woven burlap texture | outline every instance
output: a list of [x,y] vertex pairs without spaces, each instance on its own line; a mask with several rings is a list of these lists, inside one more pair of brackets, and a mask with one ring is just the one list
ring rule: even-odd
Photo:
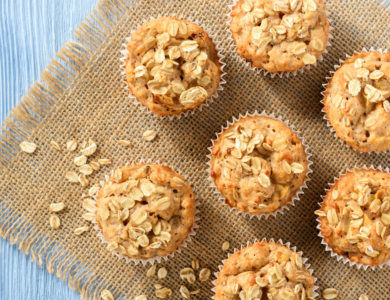
[[[230,0],[213,1],[197,0],[145,0],[133,4],[120,0],[103,0],[74,33],[78,42],[68,42],[23,99],[22,103],[12,111],[2,127],[0,193],[0,233],[36,261],[80,291],[83,298],[97,300],[102,289],[110,289],[118,299],[131,299],[140,294],[148,295],[150,299],[156,299],[153,284],[158,282],[173,289],[172,299],[180,299],[179,289],[181,282],[178,273],[181,268],[189,266],[192,259],[198,258],[202,267],[209,267],[214,273],[227,254],[220,249],[224,240],[231,243],[230,251],[249,241],[265,237],[290,242],[309,259],[321,289],[332,287],[340,292],[340,299],[357,299],[363,291],[372,299],[388,299],[390,269],[358,270],[336,261],[325,249],[317,235],[315,210],[321,200],[320,195],[338,173],[355,165],[371,165],[387,167],[389,162],[385,154],[365,154],[355,152],[337,139],[328,129],[322,113],[321,94],[326,77],[340,58],[366,47],[390,48],[390,13],[384,4],[371,0],[328,0],[327,9],[331,15],[334,40],[323,62],[301,74],[287,78],[264,76],[252,71],[240,62],[229,41],[226,22]],[[88,177],[93,184],[99,182],[108,171],[129,161],[144,159],[159,160],[184,171],[196,188],[200,203],[200,226],[194,239],[181,253],[161,264],[168,269],[168,276],[163,280],[145,277],[146,267],[120,261],[106,250],[89,223],[81,218],[83,213],[81,196],[88,189],[67,182],[64,175],[67,171],[76,170],[73,160],[75,153],[55,150],[49,145],[51,140],[57,141],[64,149],[67,142],[75,138],[79,143],[89,138],[97,142],[98,149],[92,158],[109,158],[113,162]],[[313,173],[304,194],[294,207],[275,218],[258,220],[234,214],[218,200],[207,180],[207,149],[223,125],[234,116],[256,110],[274,114],[288,121],[305,137],[313,155]],[[149,16],[167,15],[182,15],[204,24],[215,33],[225,49],[226,84],[220,96],[208,108],[180,120],[159,119],[147,114],[134,105],[125,90],[119,69],[122,45],[132,29]],[[49,226],[49,205],[53,202],[64,202],[68,208],[59,214],[62,224],[60,230],[52,231]],[[185,285],[191,290],[202,288],[196,299],[207,299],[212,296],[211,281]],[[18,144],[24,140],[34,142],[39,146],[34,154],[19,153]],[[149,128],[158,131],[158,138],[152,142],[143,141],[141,134]],[[74,234],[74,229],[86,224],[92,229],[79,237]],[[135,147],[127,148],[117,142],[122,139],[130,139]]]

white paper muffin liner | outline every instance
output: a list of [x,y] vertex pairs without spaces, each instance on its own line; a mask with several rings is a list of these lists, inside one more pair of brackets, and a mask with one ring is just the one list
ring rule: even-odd
[[[216,133],[217,138],[215,140],[211,140],[212,146],[207,149],[211,152],[207,155],[208,161],[207,163],[208,167],[207,171],[208,173],[208,179],[210,183],[210,186],[214,189],[214,193],[217,194],[219,199],[222,200],[223,205],[226,205],[229,209],[237,214],[242,214],[251,218],[256,217],[260,220],[264,216],[266,220],[271,215],[276,217],[278,213],[283,214],[285,210],[290,210],[289,205],[294,206],[296,201],[300,200],[300,195],[304,193],[302,188],[307,188],[307,183],[310,179],[309,174],[313,172],[310,167],[314,163],[309,159],[312,155],[309,151],[309,146],[305,143],[305,139],[301,136],[299,131],[294,130],[294,125],[289,126],[289,121],[283,121],[280,115],[277,119],[273,113],[269,115],[264,111],[259,114],[256,110],[253,114],[249,114],[248,112],[244,115],[239,114],[238,119],[233,117],[232,123],[228,121],[226,126],[221,126],[221,131],[218,133]],[[226,199],[220,192],[211,177],[211,160],[212,148],[217,140],[224,130],[233,125],[238,121],[244,118],[255,116],[261,116],[270,118],[281,122],[286,125],[289,129],[293,131],[301,141],[305,151],[307,161],[308,161],[306,177],[305,181],[299,187],[296,192],[286,204],[282,206],[278,209],[271,213],[267,213],[253,214],[248,212],[244,212],[240,211],[234,207],[230,207],[225,201]]]
[[[363,268],[366,271],[370,266],[373,271],[377,267],[381,269],[386,265],[390,267],[390,260],[382,264],[374,266],[366,265],[361,263],[357,263],[350,260],[347,256],[338,254],[334,252],[332,248],[325,242],[324,237],[321,232],[321,224],[320,217],[317,217],[316,221],[318,222],[317,228],[319,232],[318,236],[321,237],[321,244],[325,245],[325,250],[330,252],[332,257],[336,257],[337,261],[342,260],[343,264],[348,265],[351,267],[355,265],[359,269]],[[336,180],[338,180],[349,172],[353,172],[354,169],[360,170],[364,169],[365,170],[370,170],[370,169],[384,172],[389,173],[389,168],[383,169],[381,165],[376,168],[372,165],[369,167],[364,166],[362,167],[358,167],[356,166],[352,169],[347,168],[345,172],[340,173],[338,177],[334,177],[333,183],[328,183],[330,189],[325,189],[326,194],[330,191],[332,186],[335,184]],[[321,208],[323,201],[318,203]],[[321,195],[322,200],[324,199],[325,195]]]
[[[194,223],[188,235],[181,245],[173,252],[164,256],[159,256],[147,259],[136,259],[125,256],[114,250],[110,252],[111,254],[118,257],[118,260],[125,259],[126,263],[133,262],[137,265],[141,263],[145,266],[148,262],[153,266],[155,262],[160,263],[162,259],[166,261],[171,257],[174,257],[175,253],[180,253],[182,247],[187,247],[187,243],[191,242],[191,237],[196,235],[195,229],[199,227],[196,222],[200,219],[198,215],[200,212],[196,207],[200,205],[200,203],[197,199],[196,192],[194,188],[192,188],[195,198]],[[149,159],[146,163],[142,158],[139,162],[128,163],[124,166],[131,166],[143,164],[155,164],[168,167],[175,172],[183,176],[189,185],[192,183],[187,179],[187,175],[182,173],[171,166],[160,163],[158,160],[154,162]],[[92,222],[96,225],[93,228],[98,231],[97,236],[101,239],[103,244],[108,244],[109,242],[105,239],[103,234],[95,218]],[[102,188],[112,175],[113,177],[114,170],[112,170],[110,175],[105,175],[105,180],[100,181]],[[95,193],[93,197],[96,202],[96,198],[99,188]],[[96,215],[96,211],[92,212],[97,216]]]
[[[226,65],[223,60],[225,57],[222,53],[224,49],[220,46],[221,42],[217,40],[217,36],[212,34],[210,29],[209,29],[204,25],[200,25],[198,20],[192,21],[190,18],[186,19],[182,17],[184,16],[179,16],[178,19],[183,19],[187,21],[195,24],[202,28],[208,35],[211,39],[216,49],[219,60],[220,65],[221,73],[220,81],[218,86],[214,93],[199,106],[185,112],[181,112],[180,114],[174,115],[159,116],[152,111],[146,106],[143,105],[135,96],[131,94],[131,91],[128,86],[127,79],[126,81],[127,76],[125,70],[125,60],[128,54],[127,46],[126,44],[122,44],[125,50],[120,51],[123,56],[120,59],[121,63],[120,67],[122,76],[125,83],[125,90],[127,90],[130,98],[134,100],[134,104],[138,106],[148,114],[151,114],[157,118],[163,119],[167,117],[171,120],[176,118],[180,120],[182,116],[187,117],[189,113],[194,114],[197,110],[202,111],[203,107],[208,107],[218,96],[218,91],[222,91],[223,89],[222,85],[226,83],[226,82],[223,78],[226,74],[223,69]],[[131,31],[131,36],[125,39],[127,43],[129,43],[133,34],[144,24],[155,19],[157,19],[151,16],[149,20],[143,20],[143,23],[137,25],[137,29]],[[172,17],[177,17],[177,15],[173,13]],[[157,18],[163,17],[160,14]]]
[[[327,91],[327,87],[333,76],[339,68],[343,65],[344,61],[345,60],[339,59],[339,65],[334,65],[334,71],[330,71],[329,74],[330,72],[331,77],[327,77],[325,78],[327,82],[322,86],[326,89],[320,93],[323,97],[324,98],[320,101],[324,106],[321,111],[325,114],[323,118],[327,121],[327,126],[329,129],[338,140],[343,144],[352,149],[356,152],[364,153],[368,153],[370,156],[372,152],[373,153],[379,154],[380,153],[384,153],[390,150],[390,149],[385,150],[381,151],[375,151],[361,152],[350,146],[343,140],[339,137],[338,136],[329,119],[327,114],[325,110],[325,92]],[[347,54],[346,53],[346,58],[349,58],[356,54],[360,54],[363,52],[367,52],[374,51],[382,53],[387,53],[388,51],[387,49],[383,50],[381,48],[377,49],[376,49],[372,47],[368,50],[365,49],[367,48],[363,48],[362,51],[358,52],[354,51],[353,55],[351,56]]]
[[[273,73],[262,68],[252,67],[251,63],[248,61],[238,53],[237,48],[235,41],[232,36],[231,27],[231,23],[232,19],[231,14],[233,8],[239,0],[233,0],[233,5],[228,5],[229,9],[229,13],[227,14],[228,20],[226,23],[228,26],[227,32],[229,33],[228,40],[232,41],[231,47],[233,47],[235,51],[238,55],[239,60],[249,68],[253,71],[257,72],[259,74],[263,72],[264,77],[269,73],[273,79],[277,74],[281,79],[283,76],[288,77],[291,75],[296,76],[298,72],[304,74],[305,69],[310,70],[311,65],[306,65],[296,70],[287,72],[283,72]],[[334,29],[331,25],[333,20],[329,19],[330,13],[325,10],[325,12],[328,18],[329,24],[329,30],[327,43],[324,48],[324,52],[320,56],[316,57],[316,62],[312,65],[317,67],[317,62],[323,60],[323,55],[328,53],[326,47],[330,47],[332,46],[330,42],[333,38],[330,32]]]
[[[309,269],[311,265],[306,262],[308,262],[308,258],[304,258],[303,256],[303,252],[301,251],[297,251],[296,246],[292,247],[290,243],[291,242],[285,243],[280,239],[276,242],[274,242],[274,240],[272,237],[268,242],[266,238],[264,238],[260,241],[262,242],[264,241],[268,243],[271,242],[277,243],[279,243],[284,246],[296,253],[300,255],[301,255],[304,266],[313,278],[314,280],[314,284],[317,280],[317,278],[313,276],[314,269]],[[222,265],[218,265],[219,272],[215,272],[214,274],[216,278],[212,283],[214,287],[211,289],[214,293],[215,294],[216,283],[216,281],[226,261],[226,259],[222,261]],[[241,245],[240,249],[235,248],[232,254],[230,253],[228,254],[228,258],[233,254],[243,249],[244,248],[248,247],[259,241],[256,238],[253,243],[252,243],[248,241],[246,245]],[[319,295],[316,291],[319,287],[315,284],[313,287],[313,298],[315,298]],[[215,295],[214,296],[210,297],[215,300]]]

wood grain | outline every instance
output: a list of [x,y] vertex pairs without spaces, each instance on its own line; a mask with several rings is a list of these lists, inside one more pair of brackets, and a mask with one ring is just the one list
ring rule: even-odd
[[[97,4],[97,0],[1,0],[0,6],[0,123],[2,123],[12,108],[18,104],[21,98],[28,90],[57,52],[72,36],[74,30],[84,18]],[[48,273],[46,269],[38,266],[36,262],[31,262],[31,258],[20,252],[16,245],[10,245],[8,240],[0,239],[0,300],[47,300],[51,299],[62,300],[71,300],[80,299],[79,293],[70,289],[67,284],[53,274]]]

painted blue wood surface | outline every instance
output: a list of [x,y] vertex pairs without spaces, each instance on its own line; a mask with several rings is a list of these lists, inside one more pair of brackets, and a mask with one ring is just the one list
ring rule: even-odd
[[[55,55],[58,50],[71,38],[74,30],[84,18],[96,5],[98,0],[0,0],[0,124],[4,121],[10,110],[19,103],[21,98],[38,78],[45,67]],[[31,262],[30,258],[18,250],[17,245],[11,245],[0,237],[0,300],[71,300],[80,299],[79,293],[68,288],[67,284],[56,276],[47,272],[46,268],[38,267],[37,262]]]

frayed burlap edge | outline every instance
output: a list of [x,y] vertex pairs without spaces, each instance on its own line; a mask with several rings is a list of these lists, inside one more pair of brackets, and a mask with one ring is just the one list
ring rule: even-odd
[[[121,20],[127,18],[132,9],[137,6],[137,0],[100,0],[96,6],[73,33],[78,41],[68,41],[56,54],[57,58],[53,59],[41,74],[40,79],[34,83],[22,98],[20,104],[13,108],[1,127],[0,142],[0,175],[6,176],[11,172],[9,168],[12,162],[20,153],[19,144],[23,141],[35,142],[30,138],[48,118],[55,113],[57,104],[71,94],[73,88],[77,85],[77,81],[90,62],[100,54],[110,37],[111,32]],[[69,288],[79,291],[82,299],[95,299],[99,297],[102,290],[109,288],[110,284],[103,279],[100,275],[90,270],[76,258],[68,254],[67,250],[58,244],[38,229],[26,222],[24,217],[16,212],[4,202],[0,202],[0,236],[4,239],[9,238],[10,244],[18,244],[20,249],[27,255],[31,255],[31,261],[37,261],[38,265],[45,265],[49,273],[54,273],[64,281],[68,282]]]

